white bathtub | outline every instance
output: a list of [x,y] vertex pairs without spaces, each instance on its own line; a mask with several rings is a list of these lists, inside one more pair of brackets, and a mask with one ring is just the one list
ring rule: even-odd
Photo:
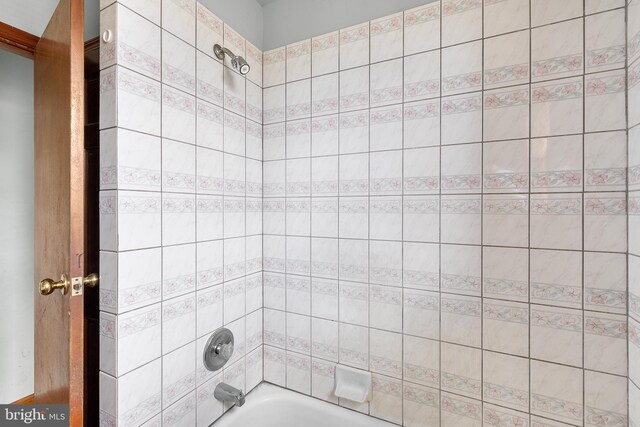
[[234,407],[212,425],[215,427],[391,427],[395,425],[310,397],[269,384],[263,383],[246,396],[245,404],[241,407]]

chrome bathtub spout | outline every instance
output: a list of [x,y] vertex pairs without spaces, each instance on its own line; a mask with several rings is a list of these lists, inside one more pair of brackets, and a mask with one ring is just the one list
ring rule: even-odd
[[233,402],[236,406],[241,407],[245,402],[245,395],[242,391],[235,388],[225,383],[219,383],[216,387],[214,391],[214,397],[218,400],[222,402]]

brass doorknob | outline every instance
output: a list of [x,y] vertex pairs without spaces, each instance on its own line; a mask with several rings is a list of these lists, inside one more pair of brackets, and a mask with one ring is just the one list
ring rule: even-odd
[[85,286],[92,287],[92,288],[98,285],[99,281],[99,277],[97,274],[93,273],[83,279],[83,283]]
[[67,275],[63,274],[58,282],[48,278],[42,280],[39,285],[40,289],[40,294],[44,296],[49,295],[57,289],[59,289],[64,296],[67,293],[69,288],[69,281]]

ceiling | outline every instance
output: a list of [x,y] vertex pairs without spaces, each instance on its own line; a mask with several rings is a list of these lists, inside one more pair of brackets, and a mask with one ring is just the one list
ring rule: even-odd
[[264,7],[265,6],[271,3],[278,1],[279,0],[256,0],[260,5]]

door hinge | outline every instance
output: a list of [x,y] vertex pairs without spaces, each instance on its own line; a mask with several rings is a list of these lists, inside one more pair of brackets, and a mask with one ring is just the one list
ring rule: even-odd
[[73,279],[72,277],[71,288],[72,292],[71,296],[78,296],[83,294],[83,277],[74,277]]

